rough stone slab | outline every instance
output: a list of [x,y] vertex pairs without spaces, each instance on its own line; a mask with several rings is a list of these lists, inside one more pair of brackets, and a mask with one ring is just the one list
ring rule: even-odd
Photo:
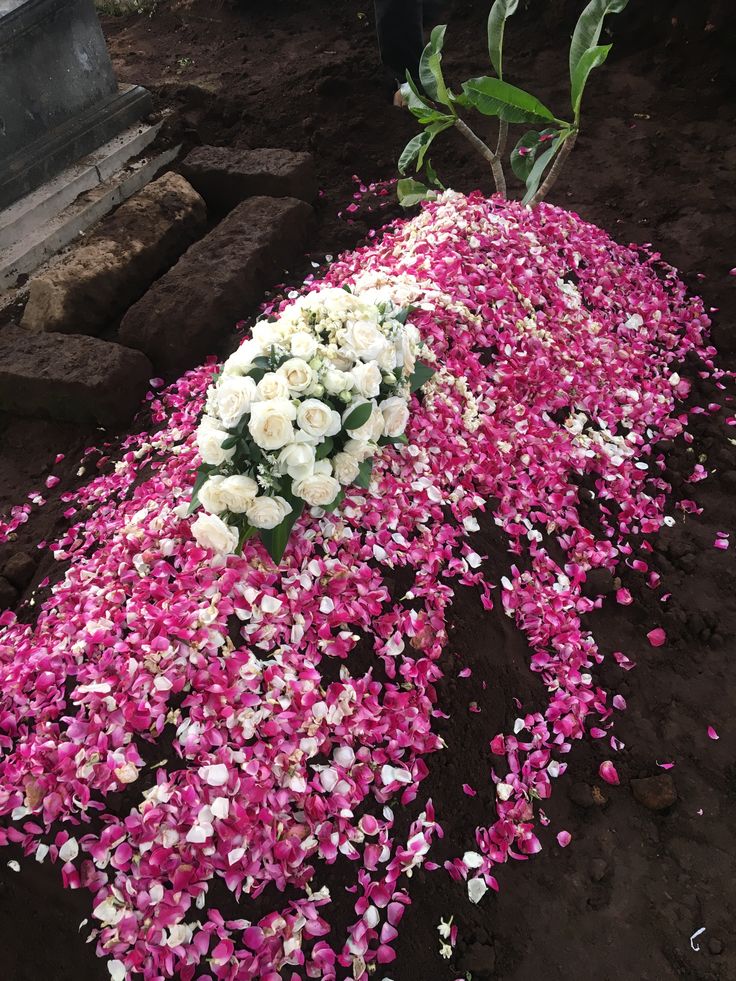
[[22,320],[23,327],[37,330],[97,335],[140,297],[154,279],[172,265],[181,254],[198,236],[206,223],[206,207],[200,196],[182,176],[168,172],[128,200],[90,235],[87,241],[31,280],[28,300]]
[[224,147],[202,146],[191,151],[180,166],[180,170],[193,186],[204,198],[210,208],[217,213],[225,213],[250,196],[294,197],[309,202],[316,198],[318,189],[314,160],[311,154],[280,149],[241,150]]
[[39,416],[56,420],[80,422],[93,422],[106,427],[122,425],[132,417],[147,389],[152,370],[149,360],[140,352],[87,336],[30,331],[24,328],[9,325],[0,328],[0,410],[20,415]]
[[314,219],[312,208],[306,203],[290,198],[254,197],[240,204],[212,231],[188,250],[171,270],[159,279],[122,319],[119,336],[122,343],[142,351],[152,360],[157,372],[171,378],[197,364],[207,355],[218,352],[222,340],[274,282],[292,259],[304,250]]

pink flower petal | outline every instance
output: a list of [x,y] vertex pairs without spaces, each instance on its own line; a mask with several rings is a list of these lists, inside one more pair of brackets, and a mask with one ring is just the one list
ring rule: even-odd
[[667,639],[666,634],[663,628],[657,627],[648,632],[647,637],[652,647],[660,647],[665,644]]
[[571,834],[565,830],[561,830],[557,835],[557,841],[561,848],[567,847],[572,839]]
[[618,773],[614,765],[611,761],[607,760],[601,763],[599,767],[599,776],[606,782],[612,785],[619,785],[620,782]]
[[715,728],[711,725],[708,725],[707,731],[708,737],[712,740],[717,740],[720,738]]

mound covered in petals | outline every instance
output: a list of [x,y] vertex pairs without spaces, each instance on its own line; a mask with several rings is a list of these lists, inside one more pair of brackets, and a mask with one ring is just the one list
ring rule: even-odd
[[[656,256],[618,246],[604,232],[550,205],[536,209],[449,193],[375,244],[333,264],[325,284],[390,288],[434,353],[439,370],[412,407],[407,446],[387,447],[377,459],[369,491],[352,487],[339,511],[304,513],[277,568],[257,541],[247,542],[243,556],[218,557],[196,544],[186,512],[197,461],[194,434],[213,366],[191,372],[152,401],[154,428],[128,439],[113,472],[92,481],[76,495],[75,508],[89,513],[54,546],[64,571],[30,626],[5,613],[0,621],[0,811],[8,821],[2,837],[59,866],[66,885],[89,889],[93,935],[113,977],[250,979],[368,977],[369,964],[389,964],[417,865],[432,866],[432,838],[442,833],[431,802],[422,798],[422,780],[442,744],[432,726],[438,707],[433,684],[441,675],[454,586],[474,586],[487,607],[499,602],[527,636],[546,711],[520,713],[513,733],[499,734],[487,751],[498,803],[472,841],[458,841],[449,874],[466,879],[471,902],[495,886],[494,865],[538,850],[533,800],[548,798],[572,742],[590,730],[609,739],[615,702],[594,681],[601,654],[579,618],[594,605],[580,590],[589,569],[636,561],[634,537],[656,531],[666,517],[668,487],[654,443],[684,430],[678,401],[689,389],[676,370],[689,351],[708,358],[704,309]],[[501,582],[490,582],[472,540],[484,513],[502,527],[518,560]],[[351,925],[343,936],[332,927],[333,900],[324,882],[333,864],[350,893]],[[596,535],[581,519],[580,475],[592,482],[600,519]],[[223,887],[241,902],[239,920],[217,905]],[[406,569],[414,583],[404,597],[392,595],[397,569]],[[414,819],[400,836],[397,818],[409,806]]]

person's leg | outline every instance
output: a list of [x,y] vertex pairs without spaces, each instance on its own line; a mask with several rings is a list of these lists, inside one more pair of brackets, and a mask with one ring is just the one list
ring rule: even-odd
[[419,62],[424,45],[423,28],[423,0],[374,0],[376,24],[381,60],[386,67],[391,70],[399,85],[404,83],[407,69],[417,81]]

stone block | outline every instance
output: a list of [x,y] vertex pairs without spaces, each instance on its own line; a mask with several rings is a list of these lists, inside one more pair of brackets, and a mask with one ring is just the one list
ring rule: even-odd
[[30,281],[28,300],[22,320],[23,327],[36,330],[96,335],[122,315],[161,273],[165,272],[200,234],[206,222],[206,208],[200,196],[183,177],[174,173],[167,173],[130,198],[89,235],[88,239]]
[[167,273],[130,309],[121,322],[119,337],[122,343],[142,351],[149,357],[158,372],[170,378],[199,363],[208,354],[219,353],[223,339],[262,296],[264,290],[275,282],[289,262],[304,250],[313,224],[313,211],[307,203],[290,198],[254,197],[240,204],[209,234],[191,247]]
[[254,196],[293,197],[309,202],[316,198],[318,189],[314,161],[312,154],[281,149],[240,150],[226,147],[201,146],[191,151],[179,167],[181,171],[215,213],[225,214],[246,198]]
[[151,364],[141,352],[131,350],[120,345],[81,335],[67,335],[32,331],[8,324],[0,329],[0,410],[20,415],[39,416],[56,420],[91,423],[112,427],[125,424],[133,415],[148,387],[148,381],[152,374]]

